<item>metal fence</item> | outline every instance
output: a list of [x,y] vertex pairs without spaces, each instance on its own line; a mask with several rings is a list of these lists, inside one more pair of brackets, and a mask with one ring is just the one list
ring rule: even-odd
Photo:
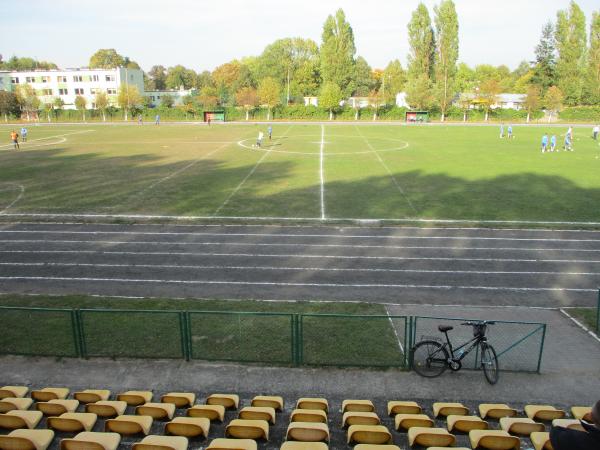
[[[4,324],[0,339],[0,354],[78,357],[176,358],[190,360],[229,361],[302,366],[352,366],[409,368],[409,348],[424,337],[434,336],[439,339],[438,324],[462,319],[377,315],[302,314],[207,311],[74,309],[0,307],[0,322]],[[537,323],[497,321],[497,325],[488,328],[490,341],[496,349],[503,370],[535,372],[540,370],[546,325]],[[457,342],[467,338],[471,330],[466,327],[456,327],[451,339]],[[466,367],[477,368],[479,355],[474,352],[464,362]]]
[[600,290],[599,288],[598,295],[598,301],[596,311],[596,333],[599,334],[600,334]]

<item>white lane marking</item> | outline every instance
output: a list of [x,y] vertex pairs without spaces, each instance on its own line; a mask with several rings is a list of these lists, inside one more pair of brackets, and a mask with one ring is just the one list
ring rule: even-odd
[[490,286],[435,285],[403,284],[388,284],[366,283],[362,284],[328,283],[271,282],[265,281],[236,281],[214,280],[183,280],[161,279],[144,279],[77,277],[47,277],[25,276],[6,276],[0,278],[0,280],[9,281],[65,281],[88,282],[108,282],[139,283],[168,284],[213,285],[235,285],[258,286],[299,287],[322,287],[345,288],[379,288],[432,289],[451,290],[455,289],[464,290],[509,291],[523,291],[544,292],[548,291],[565,292],[597,292],[597,289],[574,288],[518,287]]
[[555,275],[578,276],[595,276],[600,275],[600,272],[567,272],[545,271],[486,271],[462,270],[396,269],[360,268],[303,267],[265,266],[199,265],[155,264],[120,264],[98,263],[68,263],[46,262],[0,262],[0,266],[29,267],[90,267],[113,268],[154,268],[158,269],[229,270],[283,271],[329,272],[359,272],[382,273],[433,273],[456,274],[497,275]]
[[593,331],[590,330],[584,325],[565,311],[562,307],[560,311],[567,317],[571,320],[578,326],[593,338],[599,342],[600,342],[600,336],[596,335]]
[[323,123],[321,126],[320,157],[320,202],[321,220],[325,220],[326,217],[325,212],[325,199],[324,197],[325,193],[324,184],[324,148],[325,140],[324,142],[325,129]]
[[[67,133],[45,137],[34,139],[28,139],[24,144],[24,149],[28,148],[30,146],[26,145],[30,142],[35,142],[43,140],[45,140],[72,135],[91,132],[96,131],[91,129],[89,130],[84,130]],[[0,145],[0,148],[11,147],[13,146],[12,142],[11,144]]]
[[386,171],[399,192],[404,198],[414,213],[418,215],[418,212],[414,205],[389,168],[380,155],[375,149],[364,135],[360,132],[359,128],[355,125],[357,131],[367,145],[372,151],[376,156],[381,165],[383,166]]
[[[17,197],[9,204],[4,209],[0,210],[0,215],[2,215],[18,202],[23,196],[25,192],[25,190],[24,186],[18,183],[5,183],[10,186],[15,186],[20,191]],[[0,188],[0,191],[5,191],[14,190],[16,189],[10,189]]]
[[386,314],[387,314],[390,325],[393,331],[400,350],[403,355],[404,353],[404,348],[402,344],[401,340],[398,334],[394,323],[387,307],[385,307]]

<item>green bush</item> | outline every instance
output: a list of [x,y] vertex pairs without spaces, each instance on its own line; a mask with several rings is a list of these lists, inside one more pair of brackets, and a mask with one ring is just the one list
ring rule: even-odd
[[559,113],[559,119],[566,121],[575,121],[596,122],[600,122],[600,107],[596,106],[582,106],[580,107],[573,107],[567,108]]

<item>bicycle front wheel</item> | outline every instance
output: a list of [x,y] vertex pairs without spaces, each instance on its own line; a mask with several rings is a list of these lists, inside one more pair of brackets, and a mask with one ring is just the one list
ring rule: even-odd
[[435,341],[421,341],[414,346],[412,350],[412,368],[420,375],[424,377],[436,377],[442,374],[448,366],[447,363],[449,356],[447,350],[439,343]]
[[486,379],[491,385],[496,384],[499,378],[499,368],[497,356],[495,351],[493,347],[489,344],[483,343],[481,346],[481,360],[482,368]]

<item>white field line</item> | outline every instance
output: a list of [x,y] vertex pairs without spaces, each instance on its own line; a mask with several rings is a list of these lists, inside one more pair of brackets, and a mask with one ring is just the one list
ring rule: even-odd
[[325,129],[323,123],[321,126],[321,131],[320,154],[320,199],[321,221],[326,219],[325,211],[324,186],[324,148],[325,140],[324,142]]
[[600,342],[600,336],[596,335],[593,331],[590,330],[584,325],[565,311],[562,307],[560,311],[567,317],[571,320],[579,327],[587,333],[593,338],[599,342]]
[[360,135],[367,145],[376,156],[378,160],[384,168],[393,182],[397,189],[404,198],[410,207],[417,216],[418,212],[414,205],[392,172],[376,150],[368,140],[362,133],[357,126],[355,126],[357,133]]
[[395,326],[391,316],[387,307],[385,307],[386,313],[387,316],[395,336],[396,336],[396,340],[398,344],[399,348],[403,355],[404,354],[405,354],[403,345],[402,344],[401,340],[398,334]]
[[[23,197],[25,190],[24,186],[20,184],[16,183],[8,183],[8,185],[16,186],[20,191],[17,197],[10,204],[0,211],[0,215],[2,215],[7,211],[14,205]],[[0,191],[14,190],[12,189],[4,189],[0,188]]]
[[[56,135],[40,138],[30,140],[28,139],[24,144],[24,148],[25,148],[29,147],[26,145],[30,142],[33,142],[55,138],[78,134],[92,132],[96,130],[80,130],[82,131],[78,131],[67,133]],[[0,144],[0,148],[12,147],[13,146],[12,142],[11,144],[1,145]]]
[[308,287],[355,288],[383,288],[406,289],[428,289],[451,290],[474,290],[497,291],[555,292],[597,292],[597,289],[569,288],[521,287],[485,286],[441,285],[400,284],[354,283],[315,283],[252,281],[198,280],[149,279],[107,278],[97,277],[54,277],[32,276],[2,276],[0,280],[7,281],[62,281],[85,282],[138,283],[167,284],[212,285],[270,286],[285,287]]
[[83,267],[106,268],[133,268],[199,270],[240,270],[263,271],[292,271],[315,272],[355,272],[378,273],[433,273],[456,274],[495,275],[554,275],[577,276],[595,276],[600,275],[598,272],[567,272],[545,271],[487,271],[465,270],[432,270],[410,269],[389,269],[367,268],[347,268],[313,267],[265,266],[207,265],[163,264],[141,264],[77,263],[43,262],[0,262],[0,266],[15,267]]

